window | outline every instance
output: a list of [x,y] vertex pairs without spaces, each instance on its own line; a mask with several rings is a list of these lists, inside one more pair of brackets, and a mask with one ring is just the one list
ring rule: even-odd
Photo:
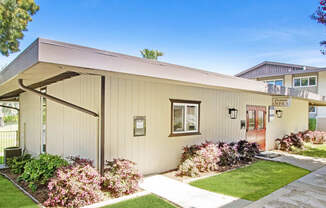
[[309,106],[309,113],[316,113],[316,107],[314,106]]
[[283,86],[283,80],[281,79],[277,80],[269,80],[263,81],[269,85],[272,84],[270,85]]
[[309,76],[305,77],[298,77],[293,79],[293,86],[296,87],[307,87],[316,86],[317,84],[317,77],[315,76]]
[[187,135],[200,134],[199,132],[200,122],[199,124],[200,118],[199,119],[200,113],[200,101],[194,101],[180,100],[170,99],[171,103],[171,132],[170,136],[182,136]]

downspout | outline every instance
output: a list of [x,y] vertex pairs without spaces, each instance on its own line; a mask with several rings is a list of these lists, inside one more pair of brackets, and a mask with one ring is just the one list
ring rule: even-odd
[[100,172],[103,177],[104,174],[104,162],[105,158],[104,154],[105,150],[105,113],[105,76],[101,76],[101,112],[100,119],[101,125],[100,123],[101,128],[100,139]]

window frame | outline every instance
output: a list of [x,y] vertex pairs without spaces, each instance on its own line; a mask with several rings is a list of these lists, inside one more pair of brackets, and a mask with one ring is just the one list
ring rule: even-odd
[[[296,88],[305,87],[303,88],[310,87],[316,87],[318,84],[318,77],[315,75],[311,76],[307,76],[297,77],[293,77],[293,82],[292,86],[295,88]],[[302,86],[302,79],[306,79],[308,80],[307,83],[309,85],[305,86]],[[310,85],[310,78],[315,78],[315,83],[314,85]],[[299,79],[300,81],[300,86],[295,86],[295,79]]]
[[276,83],[275,85],[276,81],[282,81],[282,85],[281,86],[284,86],[284,79],[272,79],[270,80],[263,80],[267,85],[269,81],[270,82],[273,82],[273,85],[278,86],[279,86],[281,85],[276,85]]
[[[170,99],[171,107],[170,112],[171,110],[171,118],[170,122],[171,124],[170,129],[170,133],[169,137],[185,136],[196,135],[201,135],[200,130],[200,107],[201,101],[191,100],[172,99]],[[185,111],[184,126],[184,131],[180,132],[175,132],[174,129],[174,108],[175,104],[181,106],[185,106],[184,111]],[[187,124],[186,120],[187,116],[186,117],[187,111],[187,105],[192,106],[198,106],[197,113],[197,130],[193,131],[187,131],[186,128]]]

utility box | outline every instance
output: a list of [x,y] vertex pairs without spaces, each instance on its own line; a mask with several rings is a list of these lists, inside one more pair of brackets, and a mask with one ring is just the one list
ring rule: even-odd
[[7,164],[7,158],[18,157],[22,155],[22,148],[20,147],[8,147],[4,149],[4,164]]

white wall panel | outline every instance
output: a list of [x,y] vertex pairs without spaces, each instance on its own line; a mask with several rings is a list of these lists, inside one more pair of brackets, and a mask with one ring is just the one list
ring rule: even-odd
[[25,92],[20,95],[20,122],[21,146],[26,148],[27,152],[32,153],[30,154],[36,155],[40,153],[41,130],[41,122],[40,101],[40,97],[29,92]]
[[[106,90],[106,114],[107,118],[106,123],[105,157],[108,161],[114,158],[126,158],[136,162],[144,174],[164,171],[176,168],[179,161],[183,146],[204,142],[205,140],[218,141],[223,140],[229,142],[245,138],[246,130],[240,130],[240,120],[246,120],[246,105],[259,105],[266,106],[266,112],[271,104],[272,97],[270,96],[203,88],[164,83],[150,78],[142,78],[131,76],[115,74],[111,74],[106,77],[107,81]],[[170,133],[170,98],[201,101],[200,130],[202,135],[175,137],[168,137]],[[275,118],[271,123],[267,123],[266,138],[267,148],[270,149],[274,147],[274,139],[294,131],[304,130],[308,128],[308,105],[307,101],[292,100],[292,105],[288,108],[284,108],[284,115],[282,119]],[[143,137],[133,137],[133,116],[146,116],[147,134]],[[228,107],[236,107],[239,111],[238,119],[233,120],[229,118],[228,111]]]
[[[98,129],[98,118],[89,115],[71,108],[49,101],[48,100],[47,133],[47,145],[48,153],[53,154],[58,154],[64,156],[80,156],[91,159],[96,163],[97,155]],[[52,95],[95,112],[99,114],[100,108],[100,77],[98,76],[84,75],[58,82],[47,87],[48,94]]]

